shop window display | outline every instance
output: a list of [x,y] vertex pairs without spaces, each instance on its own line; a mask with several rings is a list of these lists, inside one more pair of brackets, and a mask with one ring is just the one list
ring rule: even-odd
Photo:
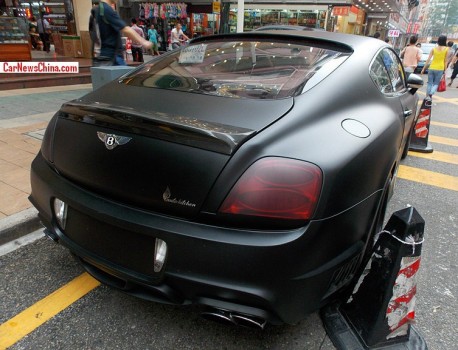
[[[308,27],[325,29],[326,15],[326,11],[310,10],[280,9],[246,9],[244,13],[244,31],[250,31],[258,28],[262,26],[279,24],[286,25],[296,25]],[[236,32],[237,18],[237,9],[231,9],[229,16],[229,32]]]
[[145,28],[149,28],[150,24],[154,24],[159,36],[158,41],[159,50],[163,51],[167,50],[170,43],[170,34],[171,30],[177,23],[181,23],[183,28],[183,32],[188,31],[189,20],[187,4],[182,2],[178,3],[155,3],[145,2],[139,4],[138,11],[138,18],[144,22]]
[[191,19],[191,27],[190,29],[192,37],[195,37],[209,35],[219,32],[220,16],[219,14],[203,13],[193,13]]

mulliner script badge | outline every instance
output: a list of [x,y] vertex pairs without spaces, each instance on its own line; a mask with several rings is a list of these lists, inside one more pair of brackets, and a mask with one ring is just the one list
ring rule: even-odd
[[176,204],[189,207],[196,207],[196,204],[192,203],[187,200],[179,199],[175,198],[171,198],[171,192],[168,186],[163,194],[163,199],[164,201],[169,203]]

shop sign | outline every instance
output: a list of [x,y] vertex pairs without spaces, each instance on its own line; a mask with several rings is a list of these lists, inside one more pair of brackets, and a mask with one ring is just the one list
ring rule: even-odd
[[215,2],[212,2],[212,12],[215,13],[220,13],[221,9],[221,2],[217,1],[213,1]]
[[348,16],[350,12],[350,7],[346,6],[336,6],[338,7],[333,7],[333,16]]
[[399,37],[400,35],[400,30],[395,29],[391,29],[390,31],[389,29],[388,36],[391,37]]

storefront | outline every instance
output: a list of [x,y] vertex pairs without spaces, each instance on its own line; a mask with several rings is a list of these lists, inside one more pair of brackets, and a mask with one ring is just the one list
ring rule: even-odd
[[355,6],[334,6],[332,9],[333,23],[332,27],[332,31],[342,33],[360,35],[364,35],[364,27],[366,15],[365,11]]
[[[244,11],[244,31],[250,31],[263,26],[276,24],[289,25],[296,25],[314,28],[326,29],[328,13],[328,5],[311,5],[297,4],[293,5],[277,4],[254,4],[246,3]],[[236,32],[237,28],[237,23],[238,9],[237,4],[230,4],[227,28],[228,32]]]
[[219,9],[215,9],[211,2],[201,3],[166,2],[148,2],[131,0],[132,9],[126,14],[123,17],[127,24],[130,18],[135,18],[141,21],[140,25],[144,27],[146,31],[151,24],[154,24],[155,28],[160,36],[160,49],[166,51],[170,43],[170,33],[177,23],[181,23],[183,32],[190,38],[218,33],[220,29],[220,16]]
[[77,33],[77,25],[72,0],[24,1],[14,1],[6,0],[0,2],[0,9],[2,13],[0,20],[1,31],[0,40],[0,60],[8,59],[27,60],[32,59],[31,50],[43,50],[44,44],[38,33],[38,27],[45,21],[49,22],[49,27],[45,34],[47,40],[54,45],[56,51],[60,54],[64,54],[64,49],[62,40],[62,36],[75,36]]

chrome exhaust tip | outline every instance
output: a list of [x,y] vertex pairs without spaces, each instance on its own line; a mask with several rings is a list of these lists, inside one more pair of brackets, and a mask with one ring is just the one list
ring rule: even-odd
[[257,329],[264,330],[268,322],[265,319],[258,317],[229,311],[221,309],[210,309],[212,310],[205,311],[200,314],[205,319],[212,321],[217,322],[221,324],[233,326],[239,326],[247,328],[253,328]]
[[205,311],[201,313],[201,317],[205,319],[226,325],[234,326],[236,325],[234,321],[233,321],[229,312],[222,310],[214,309],[216,310],[213,310]]
[[232,313],[231,316],[232,320],[239,326],[264,330],[265,327],[267,323],[267,321],[261,318],[246,315],[236,314]]

